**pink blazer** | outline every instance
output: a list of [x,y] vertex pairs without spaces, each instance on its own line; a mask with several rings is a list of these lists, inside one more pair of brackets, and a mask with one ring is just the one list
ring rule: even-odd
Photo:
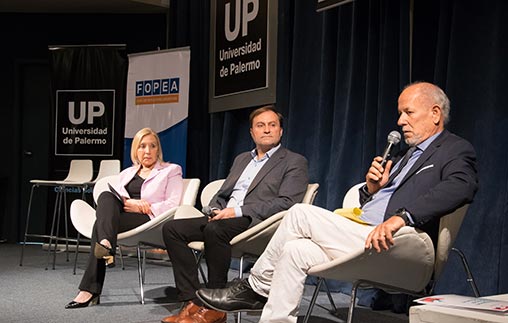
[[[181,166],[174,164],[157,162],[150,174],[143,183],[141,189],[141,198],[147,201],[151,204],[151,209],[152,213],[149,217],[153,218],[170,209],[180,205],[183,192],[183,183]],[[131,166],[120,173],[119,187],[114,188],[123,196],[130,197],[125,187],[133,178],[141,166]]]

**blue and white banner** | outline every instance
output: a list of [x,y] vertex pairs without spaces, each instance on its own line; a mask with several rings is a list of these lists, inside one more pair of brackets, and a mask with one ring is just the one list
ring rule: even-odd
[[137,131],[145,127],[149,127],[158,133],[160,138],[165,161],[169,161],[181,165],[185,172],[187,136],[187,128],[189,89],[190,61],[190,49],[186,47],[177,49],[133,54],[129,55],[129,64],[127,86],[124,162],[125,166],[131,165],[130,154],[130,147],[133,138]]

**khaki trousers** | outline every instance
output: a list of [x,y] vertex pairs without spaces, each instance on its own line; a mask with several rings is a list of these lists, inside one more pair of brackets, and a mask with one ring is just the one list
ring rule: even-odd
[[321,264],[340,257],[344,257],[353,252],[362,251],[368,234],[373,230],[373,226],[356,223],[332,212],[312,205],[304,204],[295,204],[288,212],[264,252],[257,261],[251,271],[248,281],[256,292],[268,298],[259,322],[296,322],[300,303],[303,292],[308,269],[316,265]]

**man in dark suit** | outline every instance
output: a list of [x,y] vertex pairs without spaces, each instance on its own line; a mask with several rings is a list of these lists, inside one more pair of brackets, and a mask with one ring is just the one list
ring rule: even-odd
[[[307,270],[311,267],[351,253],[373,248],[378,252],[389,249],[394,242],[393,236],[401,227],[409,225],[424,230],[435,240],[440,217],[471,201],[477,189],[476,157],[472,145],[465,140],[445,130],[444,126],[448,119],[450,107],[448,98],[440,88],[430,83],[419,82],[407,86],[399,97],[398,106],[399,117],[398,124],[402,129],[408,149],[395,159],[382,166],[382,157],[375,157],[366,175],[366,185],[360,189],[361,214],[359,218],[343,217],[321,208],[309,205],[297,204],[290,209],[264,252],[253,267],[248,280],[236,280],[230,287],[222,289],[200,289],[197,296],[208,306],[225,311],[264,309],[259,322],[296,322],[299,304],[303,290]],[[344,211],[336,210],[339,215]]]
[[205,245],[208,274],[207,288],[225,288],[231,258],[231,247],[229,243],[233,237],[278,212],[289,209],[294,204],[302,201],[308,185],[307,161],[304,157],[281,147],[280,142],[282,134],[282,115],[274,110],[274,106],[265,106],[252,112],[250,116],[250,132],[256,148],[251,151],[243,153],[236,157],[230,172],[222,186],[209,204],[212,214],[198,218],[176,220],[166,223],[163,228],[163,237],[172,263],[179,300],[186,302],[179,314],[166,317],[161,322],[203,323],[208,322],[218,323],[227,321],[225,313],[203,307],[195,293],[199,286],[197,267],[193,253],[186,245],[192,241],[204,241]]

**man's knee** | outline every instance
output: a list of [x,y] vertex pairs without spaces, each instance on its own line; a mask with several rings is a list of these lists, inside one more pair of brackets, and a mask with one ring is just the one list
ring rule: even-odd
[[178,225],[177,221],[173,220],[171,221],[167,221],[167,222],[163,224],[162,230],[164,238],[165,237],[172,237],[172,239],[175,235],[174,233],[178,231],[178,229],[176,228]]
[[302,251],[303,243],[302,243],[304,239],[295,239],[297,240],[292,240],[285,243],[283,249],[283,254],[293,255],[298,254],[299,254],[304,251]]
[[289,209],[287,215],[283,218],[296,218],[304,216],[306,216],[308,212],[309,204],[300,203],[296,203],[298,204],[295,204]]
[[305,210],[306,206],[308,206],[308,204],[300,203],[295,203],[288,211],[291,213],[299,213]]
[[220,229],[220,228],[217,222],[215,221],[211,221],[204,226],[203,231],[203,232],[205,239],[210,238],[212,238],[216,236]]
[[212,221],[208,223],[207,223],[203,230],[203,233],[205,242],[208,242],[220,240],[225,240],[229,241],[229,235],[225,231],[224,227],[220,225],[220,221]]
[[303,269],[307,269],[315,265],[324,261],[324,257],[317,246],[309,239],[298,239],[289,241],[285,244],[282,252],[281,259],[285,258],[285,259],[289,260],[294,264]]

